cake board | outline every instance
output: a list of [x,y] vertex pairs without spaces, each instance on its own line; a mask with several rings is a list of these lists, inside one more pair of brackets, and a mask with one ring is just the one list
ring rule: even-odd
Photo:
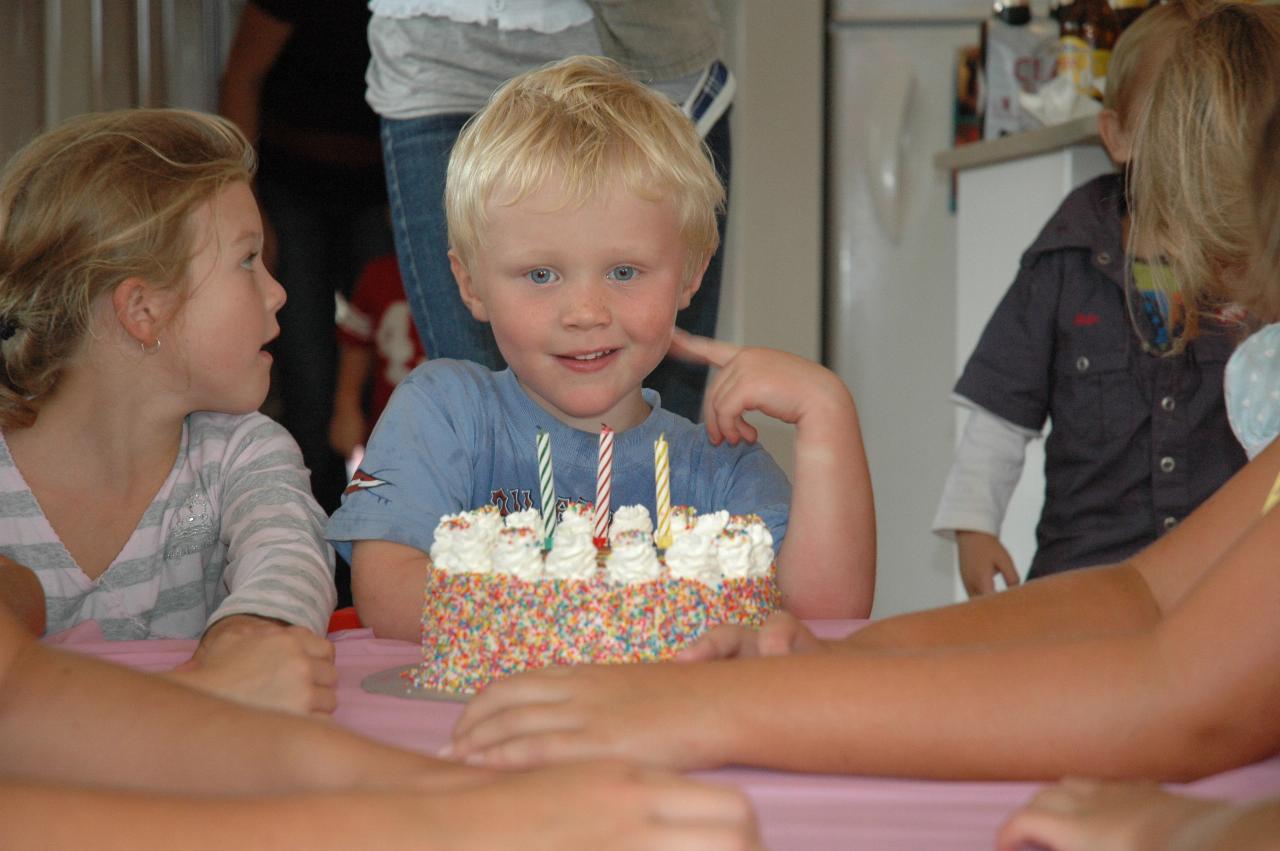
[[370,674],[361,681],[361,688],[368,693],[377,694],[409,699],[464,703],[469,701],[472,695],[441,690],[415,687],[408,677],[422,663],[413,663],[399,666]]

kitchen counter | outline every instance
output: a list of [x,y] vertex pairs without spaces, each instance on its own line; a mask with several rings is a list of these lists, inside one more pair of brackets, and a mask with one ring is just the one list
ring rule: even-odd
[[1011,160],[1029,157],[1075,145],[1096,144],[1100,141],[1096,124],[1096,114],[1074,119],[1064,123],[990,140],[972,143],[943,151],[935,155],[934,164],[939,168],[955,170],[988,165]]

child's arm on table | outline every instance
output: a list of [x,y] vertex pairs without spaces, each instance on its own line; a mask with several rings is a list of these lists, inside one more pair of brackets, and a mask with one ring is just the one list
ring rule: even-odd
[[424,788],[467,773],[448,769],[447,764],[375,743],[325,723],[272,712],[261,712],[175,685],[167,680],[38,644],[0,605],[0,760],[5,778],[54,783],[77,783],[188,794],[249,793],[293,789],[375,788],[410,784]]
[[186,849],[220,851],[233,847],[294,847],[323,851],[367,847],[420,849],[424,851],[483,851],[512,848],[546,851],[660,851],[676,848],[739,850],[762,849],[748,801],[736,789],[624,765],[591,764],[491,777],[438,792],[402,790],[311,793],[252,798],[228,796],[188,798],[86,789],[0,784],[0,814],[8,850],[87,847],[106,850],[180,846]]
[[371,348],[344,342],[340,343],[333,411],[329,426],[329,439],[331,447],[345,458],[350,457],[355,447],[367,440],[369,425],[366,421],[363,406],[363,392],[374,364],[374,356]]
[[870,613],[875,579],[875,523],[871,484],[854,400],[840,378],[816,363],[782,351],[745,347],[692,335],[676,330],[671,353],[718,367],[705,395],[704,418],[712,443],[755,441],[757,433],[742,416],[753,409],[796,426],[794,483],[787,532],[777,558],[779,583],[785,606],[797,616],[819,618],[865,617]]
[[284,429],[263,417],[244,419],[228,442],[223,467],[221,496],[222,537],[229,542],[223,580],[231,591],[214,612],[195,655],[172,675],[190,686],[249,704],[295,712],[331,712],[336,704],[332,648],[324,638],[328,620],[336,602],[332,551],[323,536],[324,514],[311,496],[299,449]]
[[353,599],[361,622],[373,630],[378,637],[414,641],[420,640],[423,590],[430,559],[425,553],[409,545],[383,540],[358,540],[353,545],[352,580]]
[[39,636],[44,633],[46,626],[46,604],[42,586],[32,570],[0,554],[0,604],[7,604],[20,623],[34,635]]
[[307,713],[331,713],[336,707],[337,672],[334,663],[334,647],[329,641],[305,628],[252,615],[232,615],[219,620],[206,631],[191,659],[167,675],[176,682],[214,695],[261,708]]
[[395,749],[349,733],[336,726],[275,713],[256,711],[182,688],[155,677],[40,645],[0,606],[0,818],[7,848],[89,847],[110,848],[162,847],[179,841],[184,848],[227,848],[250,841],[267,845],[342,849],[370,845],[451,849],[523,847],[589,849],[608,848],[625,839],[629,847],[758,847],[750,809],[740,792],[630,767],[594,765],[503,777]]
[[1032,641],[1102,635],[1150,628],[1181,601],[1255,521],[1280,465],[1280,445],[1275,445],[1247,465],[1179,525],[1127,561],[1118,565],[1076,570],[1049,576],[997,595],[947,607],[899,616],[872,623],[843,642],[851,649],[896,648]]
[[[921,614],[922,648],[875,652],[825,653],[692,664],[577,668],[520,676],[491,685],[468,706],[455,732],[455,754],[509,766],[609,753],[682,768],[737,762],[789,769],[953,778],[1046,779],[1087,771],[1104,776],[1185,780],[1225,770],[1274,753],[1280,742],[1274,707],[1280,699],[1280,681],[1258,674],[1280,667],[1280,625],[1269,602],[1280,600],[1280,574],[1270,568],[1280,544],[1280,511],[1258,519],[1258,510],[1280,464],[1279,445],[1260,457],[1167,538],[1120,568],[1088,571],[1103,582],[1056,583],[1062,594],[1036,591],[1054,585],[1047,579],[1001,595],[943,609],[942,631]],[[1119,622],[1102,623],[1082,596],[1097,590]],[[1043,628],[1002,601],[1023,595],[1048,624]],[[959,626],[971,630],[963,646],[942,647],[941,633]],[[1007,705],[1019,708],[996,725],[990,719]],[[983,628],[984,613],[1002,623]]]
[[[1124,563],[1070,571],[1049,576],[996,595],[984,596],[967,602],[875,621],[841,641],[819,643],[824,648],[842,650],[912,649],[1081,638],[1141,630],[1155,625],[1213,566],[1226,550],[1254,522],[1280,466],[1280,444],[1278,440],[1170,532]],[[720,627],[686,650],[681,658],[692,660],[757,655],[756,632],[738,627]],[[797,627],[786,625],[786,634],[769,638],[766,656],[787,653]],[[803,649],[813,649],[815,639],[802,643]]]

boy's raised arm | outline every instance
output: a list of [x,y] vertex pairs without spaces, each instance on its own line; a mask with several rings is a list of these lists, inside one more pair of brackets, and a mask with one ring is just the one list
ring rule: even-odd
[[787,609],[806,618],[862,618],[870,614],[875,584],[875,519],[871,485],[855,403],[842,381],[830,371],[807,359],[777,350],[747,347],[676,332],[671,352],[677,356],[706,362],[719,368],[705,394],[704,417],[712,443],[756,440],[756,431],[742,416],[753,409],[797,427],[793,491],[787,533],[778,556],[779,583]]

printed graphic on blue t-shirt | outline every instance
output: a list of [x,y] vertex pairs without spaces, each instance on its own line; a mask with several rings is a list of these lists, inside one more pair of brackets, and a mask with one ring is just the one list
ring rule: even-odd
[[[566,427],[531,400],[509,370],[495,373],[470,362],[433,360],[415,369],[396,390],[370,438],[366,453],[327,529],[327,536],[349,561],[353,540],[388,540],[428,552],[439,517],[491,503],[507,512],[539,507],[535,440],[539,427],[549,433],[559,511],[569,502],[588,503],[594,500],[599,435]],[[757,513],[769,528],[778,547],[786,533],[791,484],[773,459],[759,445],[712,446],[703,427],[661,408],[657,394],[645,389],[645,400],[653,409],[644,423],[614,436],[612,506],[643,505],[655,515],[654,442],[664,433],[669,443],[672,505],[689,504],[701,513],[723,509],[735,514]]]

